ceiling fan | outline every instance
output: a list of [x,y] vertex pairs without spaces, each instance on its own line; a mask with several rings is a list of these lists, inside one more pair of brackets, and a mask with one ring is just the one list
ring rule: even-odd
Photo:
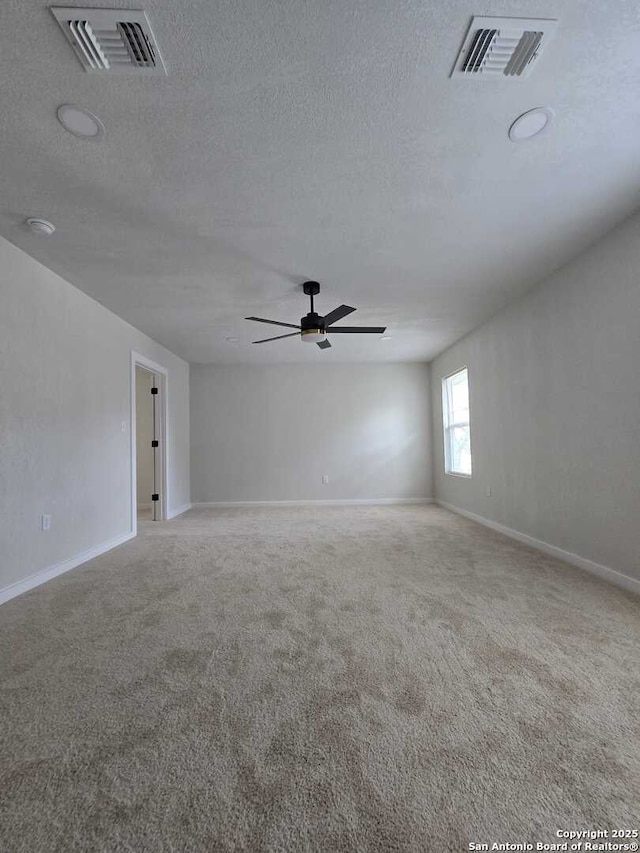
[[387,327],[339,326],[332,325],[356,310],[355,308],[345,305],[340,306],[323,317],[314,312],[314,297],[320,292],[320,283],[313,281],[308,281],[303,284],[303,292],[310,297],[311,307],[310,312],[300,320],[300,325],[275,321],[257,317],[248,317],[244,319],[300,330],[295,332],[252,342],[258,344],[295,336],[300,336],[303,341],[316,343],[322,349],[330,348],[331,344],[327,338],[327,334],[339,333],[344,334],[383,334]]

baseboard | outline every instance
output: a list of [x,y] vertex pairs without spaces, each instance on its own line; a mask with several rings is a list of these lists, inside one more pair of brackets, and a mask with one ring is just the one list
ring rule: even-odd
[[129,532],[85,551],[26,578],[16,582],[0,590],[0,605],[52,579],[57,576],[67,572],[86,562],[99,556],[133,538],[136,534]]
[[168,520],[176,517],[182,514],[192,508],[192,503],[186,503],[179,507],[174,509],[169,510],[167,513],[167,518]]
[[295,500],[261,501],[213,502],[195,502],[191,505],[195,508],[229,508],[252,507],[283,507],[306,506],[365,506],[388,505],[424,505],[434,503],[432,498],[382,498],[378,499],[347,499],[325,500]]
[[476,514],[437,499],[436,504],[444,508],[536,549],[550,556],[568,563],[591,573],[628,591],[640,594],[640,580],[631,577],[606,566],[598,564],[588,559],[545,542]]

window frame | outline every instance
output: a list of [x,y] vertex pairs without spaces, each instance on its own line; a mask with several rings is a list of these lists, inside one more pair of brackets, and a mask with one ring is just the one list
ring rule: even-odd
[[[443,439],[444,449],[444,474],[471,480],[473,472],[473,460],[470,421],[471,423],[470,385],[468,365],[465,364],[441,378]],[[448,382],[455,376],[463,371],[467,372],[468,420],[449,423],[450,412]],[[466,426],[469,430],[469,452],[471,459],[471,473],[452,470],[450,433],[454,428]]]

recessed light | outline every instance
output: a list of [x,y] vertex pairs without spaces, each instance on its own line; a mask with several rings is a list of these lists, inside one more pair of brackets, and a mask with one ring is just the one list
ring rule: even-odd
[[382,341],[387,341],[392,339],[390,335],[384,335],[379,339]]
[[240,340],[236,337],[226,337],[225,340],[229,342],[233,342],[234,343],[239,341]]
[[101,139],[104,134],[104,127],[100,119],[94,114],[72,104],[63,104],[58,108],[57,113],[58,120],[67,131],[80,138],[95,141]]
[[43,236],[51,236],[54,232],[56,230],[54,225],[50,222],[41,218],[27,218],[26,223],[33,233]]
[[551,108],[545,107],[538,107],[524,113],[513,122],[509,130],[509,138],[515,142],[524,141],[545,132],[552,122],[555,114]]

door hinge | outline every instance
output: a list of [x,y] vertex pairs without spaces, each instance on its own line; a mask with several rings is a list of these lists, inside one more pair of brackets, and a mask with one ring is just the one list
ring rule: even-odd
[[153,494],[152,495],[152,501],[155,502],[159,501],[159,494],[155,493]]
[[157,395],[158,393],[158,388],[156,387],[152,387],[151,390],[151,394],[153,395]]
[[157,440],[152,440],[151,444],[152,448],[157,448],[159,445],[159,441]]

